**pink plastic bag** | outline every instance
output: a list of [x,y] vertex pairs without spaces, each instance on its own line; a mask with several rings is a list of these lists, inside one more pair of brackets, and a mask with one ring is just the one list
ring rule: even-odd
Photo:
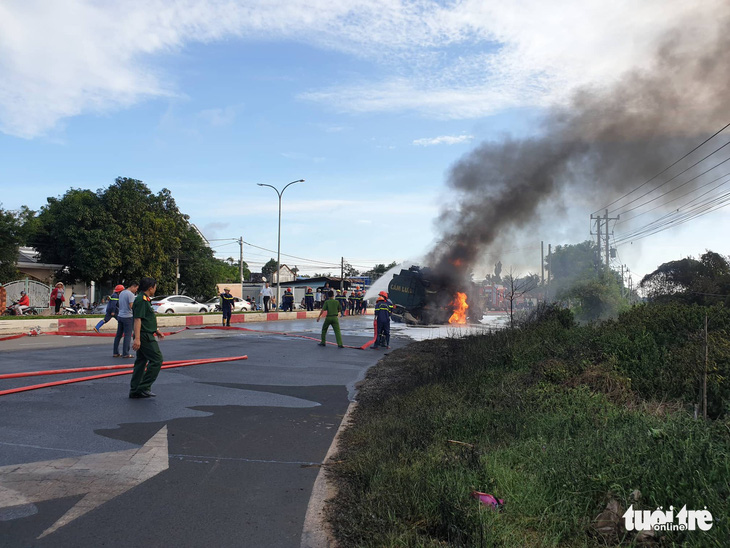
[[494,509],[501,509],[504,505],[504,499],[498,499],[490,494],[474,491],[471,494],[472,497],[478,500],[483,504]]

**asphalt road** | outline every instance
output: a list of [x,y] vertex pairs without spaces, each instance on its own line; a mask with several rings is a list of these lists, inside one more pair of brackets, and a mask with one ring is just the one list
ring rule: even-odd
[[[169,337],[160,343],[166,361],[248,355],[248,360],[163,370],[154,386],[156,398],[128,399],[128,375],[0,396],[0,547],[117,547],[141,546],[170,547],[299,547],[304,518],[316,475],[359,381],[384,352],[319,347],[315,342],[265,332],[280,331],[316,336],[321,325],[310,320],[255,325],[260,332],[193,330]],[[125,363],[113,358],[110,338],[48,336],[0,342],[0,374]],[[372,337],[372,316],[342,320],[344,344],[360,346]],[[0,390],[74,377],[79,375],[48,376],[0,380]],[[391,341],[392,348],[408,343],[407,337],[395,335]]]

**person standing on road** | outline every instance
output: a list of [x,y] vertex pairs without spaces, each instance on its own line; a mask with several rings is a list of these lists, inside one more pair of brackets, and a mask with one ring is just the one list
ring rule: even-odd
[[230,327],[230,322],[232,314],[235,304],[235,299],[230,293],[230,288],[224,288],[224,293],[220,294],[220,302],[222,314],[222,325]]
[[282,296],[282,310],[286,312],[287,311],[291,312],[293,310],[294,296],[293,298],[292,288],[287,288],[285,292]]
[[54,312],[57,316],[64,301],[64,284],[60,282],[55,284],[54,288],[51,293],[50,298],[50,307],[54,308],[55,312]]
[[307,287],[306,289],[305,298],[305,307],[307,311],[313,311],[314,309],[314,293],[311,287]]
[[114,289],[114,291],[107,302],[105,313],[105,317],[97,323],[93,330],[97,333],[100,333],[100,328],[111,320],[111,318],[116,318],[119,311],[119,295],[124,289],[124,285],[118,284]]
[[267,313],[269,312],[269,305],[272,295],[272,291],[269,285],[267,281],[259,292],[262,297],[263,301],[264,312]]
[[[135,356],[130,353],[131,342],[133,331],[133,315],[132,308],[139,284],[136,282],[132,282],[127,289],[122,290],[119,295],[118,305],[117,328],[113,346],[113,357],[134,358]],[[122,354],[119,354],[119,343],[123,336]]]
[[335,298],[340,305],[340,315],[342,318],[347,307],[347,299],[346,292],[344,291],[337,290],[337,294]]
[[129,398],[147,398],[156,396],[150,389],[156,379],[162,366],[163,358],[158,343],[155,339],[156,334],[160,341],[164,339],[163,334],[157,329],[156,315],[150,303],[151,299],[154,295],[156,290],[156,281],[149,277],[143,277],[140,282],[137,296],[134,301],[133,308],[134,342],[132,347],[137,353],[130,385]]
[[322,299],[322,292],[321,288],[318,287],[316,291],[315,298],[315,309],[321,309]]
[[352,290],[349,297],[348,302],[348,313],[351,317],[354,313],[355,299],[355,292],[356,291]]
[[317,323],[325,313],[326,317],[322,327],[320,346],[326,346],[326,334],[329,326],[332,325],[335,333],[337,343],[339,348],[344,348],[342,341],[338,316],[341,309],[340,304],[334,298],[334,291],[329,291],[328,298],[322,305],[322,309],[317,319]]
[[385,291],[380,291],[375,307],[374,312],[376,320],[377,334],[375,342],[370,349],[377,349],[380,345],[384,348],[389,348],[391,313],[392,315],[393,305]]

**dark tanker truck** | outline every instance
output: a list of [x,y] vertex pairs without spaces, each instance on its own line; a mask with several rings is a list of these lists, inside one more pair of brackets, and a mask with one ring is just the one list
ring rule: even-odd
[[[402,269],[399,274],[395,275],[390,282],[388,288],[389,299],[394,303],[393,319],[413,325],[424,324],[446,324],[453,313],[454,307],[452,303],[457,290],[438,280],[431,269],[427,267],[412,266],[408,269]],[[483,317],[484,303],[477,286],[472,283],[465,283],[466,287],[457,289],[467,294],[467,300],[469,307],[467,314],[470,321],[477,322]]]
[[442,286],[433,280],[430,269],[412,266],[408,269],[402,269],[400,273],[394,276],[388,285],[388,295],[394,306],[393,317],[395,321],[402,321],[412,325],[419,324],[438,324],[447,323],[452,312],[449,306],[451,297],[444,292]]

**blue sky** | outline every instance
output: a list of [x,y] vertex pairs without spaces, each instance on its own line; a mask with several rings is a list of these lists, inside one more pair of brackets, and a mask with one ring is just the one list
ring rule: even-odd
[[[2,208],[42,207],[46,197],[62,195],[69,187],[101,189],[120,176],[142,179],[153,191],[169,187],[179,206],[209,239],[239,238],[268,249],[276,249],[277,201],[274,192],[255,183],[278,186],[303,177],[307,182],[290,187],[284,196],[281,251],[310,261],[282,259],[309,272],[334,270],[341,256],[359,268],[417,257],[427,251],[439,234],[433,220],[454,198],[445,184],[450,165],[483,141],[533,133],[544,109],[564,101],[572,89],[588,84],[609,84],[625,71],[639,66],[658,35],[688,15],[686,3],[674,0],[559,2],[520,0],[509,4],[482,1],[444,2],[382,0],[286,2],[162,1],[101,2],[66,0],[50,7],[39,0],[0,1],[0,183]],[[662,261],[702,252],[706,246],[723,252],[721,240],[696,236],[728,218],[721,212],[644,241],[642,249],[621,248],[622,259],[636,272],[648,272]],[[504,246],[532,250],[512,257],[520,270],[539,269],[539,238],[554,244],[586,240],[590,205],[576,204],[575,217],[551,223],[537,236],[515,238]],[[274,254],[246,246],[244,259],[255,268]],[[219,257],[237,256],[238,245],[214,241]]]

